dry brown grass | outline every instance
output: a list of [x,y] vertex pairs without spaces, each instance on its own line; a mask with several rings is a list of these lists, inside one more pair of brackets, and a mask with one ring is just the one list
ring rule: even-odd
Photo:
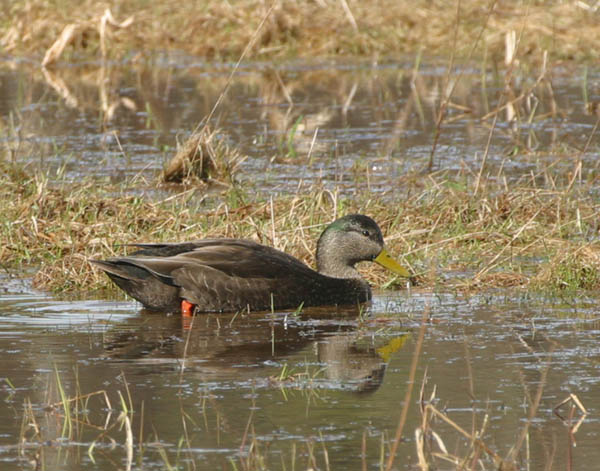
[[[35,278],[37,286],[65,293],[106,289],[109,285],[105,277],[91,269],[86,260],[125,253],[124,244],[135,242],[195,240],[206,237],[244,237],[271,245],[294,255],[312,265],[316,239],[326,223],[341,215],[356,212],[369,214],[380,223],[391,252],[405,257],[423,288],[483,290],[495,287],[517,286],[538,289],[597,289],[600,285],[600,244],[594,241],[600,213],[600,202],[572,188],[548,190],[531,186],[529,179],[507,187],[490,182],[481,186],[478,194],[473,193],[475,182],[456,184],[457,177],[440,174],[422,178],[407,175],[398,183],[407,193],[374,195],[366,189],[349,200],[318,186],[300,188],[298,193],[274,199],[259,193],[249,196],[238,184],[220,191],[209,204],[201,187],[181,188],[161,201],[150,201],[124,192],[147,184],[141,181],[116,186],[91,180],[62,186],[51,186],[44,175],[2,163],[0,177],[0,263],[8,269],[32,265],[40,268]],[[389,285],[389,274],[368,264],[363,271],[376,286]]]
[[[477,55],[503,60],[506,35],[513,31],[521,35],[521,60],[541,57],[540,50],[548,50],[552,60],[597,57],[600,47],[600,31],[597,27],[599,12],[579,1],[552,2],[490,1],[464,0],[460,2],[383,0],[378,2],[323,0],[277,0],[248,58],[261,59],[269,57],[364,56],[386,57],[414,52],[422,48],[432,55],[442,55],[454,50],[459,56],[467,54],[478,36],[482,38]],[[3,4],[4,21],[0,23],[0,44],[7,53],[43,55],[61,35],[67,26],[73,30],[64,53],[100,57],[102,48],[110,58],[120,58],[135,52],[141,53],[171,49],[209,58],[238,58],[248,43],[272,4],[259,0],[193,2],[185,5],[169,0],[151,2],[117,0],[105,3],[70,0],[51,2],[40,0],[19,0]],[[111,11],[115,22],[106,21],[107,8]],[[122,23],[132,17],[131,24]]]
[[203,126],[201,130],[191,134],[184,143],[180,145],[177,152],[169,162],[162,175],[163,181],[171,183],[185,183],[189,184],[200,181],[227,184],[231,184],[235,171],[244,160],[236,149],[229,146],[218,130],[212,130],[207,126]]

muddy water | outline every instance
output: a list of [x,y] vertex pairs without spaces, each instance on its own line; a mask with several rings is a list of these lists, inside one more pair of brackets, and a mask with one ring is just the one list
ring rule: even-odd
[[[600,456],[598,333],[597,299],[553,300],[520,298],[511,291],[470,298],[441,293],[380,293],[367,311],[313,310],[302,312],[204,316],[193,321],[142,312],[134,302],[58,301],[31,289],[28,282],[2,275],[0,297],[0,464],[1,469],[169,469],[257,469],[354,469],[380,469],[393,440],[405,396],[423,310],[430,312],[404,435],[393,467],[412,470],[419,464],[414,433],[423,421],[417,401],[423,378],[428,377],[424,392],[435,407],[469,433],[483,429],[483,444],[502,458],[512,457],[520,469],[596,469]],[[432,158],[436,119],[447,71],[434,63],[421,66],[416,73],[412,65],[256,64],[240,70],[215,117],[225,136],[248,157],[237,177],[248,187],[284,193],[294,191],[302,182],[319,183],[349,195],[358,187],[379,191],[397,189],[396,179],[410,171],[426,169],[468,173],[479,168],[496,105],[503,95],[528,98],[499,113],[486,166],[491,177],[512,179],[539,174],[548,163],[545,152],[564,147],[564,160],[550,157],[555,169],[571,170],[573,150],[582,150],[597,119],[588,106],[598,101],[599,70],[580,68],[555,68],[536,84],[537,73],[516,74],[506,89],[504,74],[475,66],[459,67],[450,79],[459,80]],[[226,82],[231,69],[181,57],[157,59],[153,67],[63,67],[49,73],[27,65],[0,70],[0,110],[4,156],[46,168],[52,180],[74,180],[87,176],[116,180],[142,175],[153,189],[154,180],[176,144],[209,112]],[[435,435],[457,461],[467,460],[467,468],[496,469],[491,457],[480,449],[472,454],[469,440],[441,419],[431,420],[427,451],[441,452]],[[573,393],[589,411],[574,435],[552,409]],[[581,157],[594,169],[596,142]],[[582,416],[577,409],[567,422],[574,426]],[[65,412],[62,397],[76,398]],[[438,469],[456,468],[438,458]],[[570,403],[558,411],[568,418]]]
[[[517,443],[522,444],[516,460],[520,469],[596,469],[600,423],[598,413],[600,407],[597,339],[600,329],[595,300],[560,303],[498,295],[465,299],[444,294],[394,293],[378,296],[366,312],[323,309],[294,313],[204,316],[191,321],[144,312],[134,302],[58,302],[31,290],[27,283],[3,278],[5,288],[0,301],[0,343],[2,376],[10,381],[1,385],[0,460],[3,469],[21,469],[38,464],[42,469],[76,469],[96,463],[96,469],[126,469],[130,460],[133,469],[166,469],[168,463],[181,469],[231,469],[262,460],[267,469],[327,469],[326,458],[331,469],[379,469],[383,446],[387,451],[398,423],[423,310],[428,308],[430,315],[417,373],[416,386],[394,469],[413,469],[418,462],[414,434],[422,419],[417,400],[424,374],[428,379],[424,390],[428,399],[435,388],[434,405],[469,433],[488,421],[482,436],[485,445],[504,458]],[[589,412],[571,439],[567,427],[552,410],[573,392]],[[461,459],[469,457],[469,441],[438,419],[430,424],[452,454]],[[121,395],[129,410],[134,445],[128,459],[126,426],[120,422]],[[71,405],[68,421],[62,407],[60,387],[68,397],[106,391],[109,403],[101,393]],[[482,469],[495,469],[491,458],[481,453]],[[440,460],[440,470],[453,468]],[[567,418],[569,405],[559,411]],[[572,425],[582,416],[575,411]]]

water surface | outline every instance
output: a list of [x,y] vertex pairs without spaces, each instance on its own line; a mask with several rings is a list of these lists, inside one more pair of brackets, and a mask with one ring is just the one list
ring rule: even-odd
[[[466,430],[479,429],[487,416],[483,441],[504,458],[525,429],[526,445],[518,456],[518,465],[532,470],[565,469],[570,459],[577,470],[594,469],[594,458],[598,453],[598,337],[600,326],[593,300],[581,300],[566,304],[538,299],[518,299],[506,292],[486,297],[463,298],[448,294],[408,293],[379,293],[368,310],[314,309],[298,314],[291,312],[207,315],[191,320],[145,312],[135,302],[118,301],[59,302],[35,292],[25,284],[11,280],[0,300],[0,347],[3,376],[11,382],[2,384],[4,418],[0,423],[0,457],[4,469],[20,469],[37,460],[46,469],[76,469],[96,463],[97,469],[127,468],[126,432],[118,423],[122,397],[130,410],[133,435],[133,467],[162,468],[166,461],[183,469],[232,469],[259,455],[271,469],[307,469],[315,461],[320,469],[325,469],[325,450],[331,469],[353,469],[363,461],[368,469],[379,469],[381,446],[388,447],[397,427],[423,310],[431,312],[404,434],[394,469],[413,469],[417,462],[414,432],[421,424],[418,400],[422,379],[427,374],[426,398],[436,389],[435,406]],[[577,448],[569,441],[568,429],[552,409],[573,393],[589,411],[575,436]],[[468,456],[468,441],[442,422],[433,421],[433,427],[454,455]],[[105,390],[111,405],[99,394],[71,406],[71,433],[61,405],[60,386],[69,398]],[[493,469],[491,460],[483,456],[484,469]],[[569,405],[560,410],[568,417]]]
[[[414,63],[319,63],[249,64],[238,70],[211,122],[246,158],[236,178],[246,187],[281,193],[296,192],[299,185],[318,183],[350,196],[358,187],[377,191],[398,191],[403,176],[410,172],[439,171],[468,174],[478,171],[493,127],[486,164],[488,178],[513,179],[537,174],[559,156],[557,168],[572,171],[572,156],[583,151],[597,118],[592,106],[600,99],[597,92],[600,70],[577,65],[550,68],[540,81],[536,70],[517,70],[505,87],[505,71],[495,69],[493,64],[468,64],[456,67],[449,76],[443,61],[432,61],[415,68]],[[0,68],[0,115],[4,120],[4,140],[18,160],[33,162],[49,169],[51,179],[76,180],[84,176],[116,179],[144,177],[152,184],[178,145],[211,111],[232,72],[230,64],[208,64],[191,58],[166,56],[152,64],[72,65],[42,72],[36,67]],[[581,157],[594,168],[598,144],[594,140]],[[438,113],[442,103],[447,103],[444,123],[437,128]],[[444,90],[452,90],[452,99],[444,101]],[[497,109],[509,99],[511,105]]]
[[[133,301],[61,301],[32,289],[22,273],[2,274],[0,279],[0,394],[4,405],[0,422],[0,459],[2,469],[169,469],[382,469],[398,425],[423,312],[429,312],[413,393],[394,469],[411,470],[418,466],[415,432],[423,424],[419,396],[425,376],[424,397],[469,434],[483,429],[481,440],[490,451],[504,458],[518,445],[517,469],[596,469],[599,456],[598,298],[556,299],[533,298],[512,290],[468,297],[455,293],[379,292],[367,310],[325,308],[291,312],[206,315],[190,320],[142,311]],[[598,101],[599,69],[555,66],[538,82],[536,71],[517,71],[507,87],[504,72],[489,65],[461,65],[449,76],[442,62],[431,61],[415,69],[413,64],[329,63],[248,64],[238,71],[212,123],[221,127],[223,136],[247,157],[236,177],[248,191],[288,195],[315,183],[350,198],[358,190],[402,192],[402,178],[409,172],[445,171],[452,175],[473,175],[478,172],[497,106],[508,97],[524,97],[498,112],[486,162],[487,176],[503,181],[532,178],[544,183],[544,171],[550,164],[557,178],[570,178],[575,156],[584,162],[584,172],[596,172],[598,144],[594,139],[583,152],[597,118],[589,105]],[[49,72],[24,64],[0,69],[0,139],[7,159],[44,168],[52,182],[74,181],[86,177],[116,181],[137,179],[133,190],[150,196],[172,190],[157,186],[158,174],[176,146],[211,110],[232,71],[230,64],[207,64],[190,57],[164,56],[152,64],[66,65]],[[488,453],[470,450],[471,442],[440,418],[431,421],[427,442],[432,452],[440,452],[438,437],[459,462],[466,458],[470,469],[497,469]],[[564,421],[552,411],[572,393],[588,410],[575,434],[568,433],[583,414],[567,403],[558,410]],[[445,89],[457,83],[441,129],[435,125]],[[456,469],[454,465],[438,459],[438,469]]]

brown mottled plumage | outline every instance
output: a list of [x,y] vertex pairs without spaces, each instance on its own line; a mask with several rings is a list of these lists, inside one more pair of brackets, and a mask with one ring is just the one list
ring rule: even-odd
[[317,253],[318,273],[292,256],[273,248],[242,239],[209,239],[193,242],[166,244],[133,244],[141,249],[128,256],[103,260],[92,260],[122,289],[149,309],[167,311],[178,311],[183,300],[195,305],[198,312],[221,311],[281,309],[303,306],[352,304],[369,300],[371,296],[370,287],[353,266],[360,261],[375,261],[404,276],[409,276],[408,272],[391,259],[384,250],[382,233],[372,218],[361,215],[350,215],[336,220],[325,229],[318,242]]

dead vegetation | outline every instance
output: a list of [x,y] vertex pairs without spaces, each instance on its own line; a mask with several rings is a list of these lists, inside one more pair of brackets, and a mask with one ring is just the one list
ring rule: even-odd
[[201,130],[193,132],[180,147],[168,164],[162,175],[164,181],[170,183],[190,183],[194,181],[208,182],[231,183],[235,172],[244,159],[240,155],[236,149],[230,147],[217,129],[213,131],[207,126],[203,126]]
[[248,58],[286,57],[369,56],[386,57],[425,49],[432,55],[444,54],[452,50],[465,56],[478,36],[483,44],[480,55],[487,55],[500,60],[504,57],[506,35],[513,31],[523,35],[521,60],[538,59],[541,50],[549,50],[552,60],[596,58],[600,47],[600,33],[597,26],[599,12],[592,2],[575,1],[553,2],[488,1],[465,0],[451,3],[439,1],[399,2],[391,0],[380,2],[338,1],[330,0],[308,1],[277,0],[272,3],[254,0],[246,0],[233,3],[217,1],[193,3],[183,8],[172,0],[153,1],[151,9],[141,0],[111,2],[111,7],[91,1],[62,0],[59,5],[53,2],[19,0],[5,3],[3,9],[5,21],[0,23],[0,46],[9,54],[46,54],[45,64],[54,63],[62,54],[119,59],[136,51],[140,53],[173,49],[213,59],[237,58],[250,42],[263,18],[267,19]]
[[120,23],[113,18],[110,9],[106,9],[100,18],[94,18],[86,22],[71,23],[66,25],[57,39],[47,51],[42,62],[42,67],[48,67],[59,61],[66,47],[70,45],[77,47],[77,45],[83,46],[88,36],[95,33],[98,35],[101,54],[104,60],[107,56],[107,28],[111,27],[119,29],[125,29],[133,23],[133,15]]
[[[235,184],[222,189],[215,199],[219,204],[209,204],[201,187],[184,188],[160,201],[152,201],[125,193],[136,184],[110,185],[91,180],[67,185],[51,185],[43,174],[6,163],[1,166],[0,185],[1,230],[0,261],[6,269],[32,265],[40,267],[35,279],[37,286],[64,293],[104,289],[110,286],[105,278],[91,269],[86,260],[125,253],[124,244],[135,242],[192,240],[207,237],[244,237],[277,247],[298,257],[312,265],[315,242],[324,225],[340,215],[355,212],[369,214],[379,222],[392,252],[402,256],[417,275],[421,286],[472,291],[506,286],[549,290],[597,289],[600,285],[600,245],[595,241],[600,213],[600,203],[575,189],[551,190],[532,187],[524,180],[507,189],[488,182],[476,196],[473,191],[474,182],[464,184],[460,190],[450,183],[458,179],[442,172],[425,180],[407,174],[401,183],[406,192],[391,199],[386,193],[375,196],[366,190],[352,199],[341,198],[336,193],[314,186],[298,188],[298,193],[274,199]],[[387,275],[375,267],[365,267],[367,274],[376,285],[389,285]]]
[[[571,291],[600,289],[600,203],[590,190],[595,180],[581,181],[581,162],[576,157],[570,174],[556,169],[551,161],[538,175],[508,182],[501,178],[486,180],[483,163],[480,174],[439,172],[425,176],[406,174],[395,184],[403,189],[374,194],[365,189],[348,198],[316,185],[298,187],[298,193],[276,198],[256,191],[249,181],[242,186],[232,178],[242,159],[215,131],[203,130],[187,139],[163,174],[164,181],[196,185],[170,187],[153,200],[134,195],[148,185],[139,179],[117,185],[92,179],[58,185],[34,167],[22,167],[11,158],[0,164],[0,263],[5,270],[21,271],[25,265],[37,267],[36,286],[65,294],[103,290],[121,296],[103,274],[93,271],[87,260],[125,253],[130,242],[190,240],[207,237],[246,237],[285,250],[312,265],[316,239],[325,224],[340,215],[353,212],[368,213],[381,224],[390,252],[401,255],[417,274],[421,289],[480,291],[507,287],[532,290]],[[481,17],[492,11],[483,33],[484,50],[501,61],[508,32],[523,29],[519,61],[541,57],[540,49],[548,49],[555,59],[589,57],[598,53],[597,13],[583,2],[561,2],[526,6],[520,2],[461,2],[458,13],[442,2],[397,3],[324,2],[278,2],[250,56],[256,58],[301,55],[391,55],[423,47],[435,55],[451,48],[462,53],[482,28]],[[103,11],[93,3],[64,1],[60,9],[43,3],[18,1],[5,7],[14,19],[0,25],[0,42],[11,53],[38,53],[47,49],[48,65],[64,59],[68,54],[122,57],[130,50],[174,48],[215,58],[238,57],[269,6],[259,2],[193,4],[181,12],[168,1],[158,3],[152,12],[140,10],[138,1],[117,4],[113,11],[120,27],[102,25]],[[426,399],[424,378],[420,396],[421,423],[413,432],[419,469],[517,469],[528,431],[538,413],[545,375],[536,391],[525,391],[529,412],[509,454],[501,455],[488,431],[488,415],[473,413],[472,430],[460,425],[451,414],[438,406],[435,388]],[[72,422],[99,430],[87,454],[93,459],[95,444],[113,440],[110,435],[125,443],[128,467],[132,465],[131,411],[123,400],[121,414],[102,425],[78,416],[77,410],[86,410],[88,398],[103,399],[102,410],[112,410],[105,393],[101,391],[85,395],[62,396],[46,414],[68,426]],[[28,446],[35,450],[48,440],[36,425],[36,413],[28,403],[23,414],[22,456]],[[242,445],[248,440],[249,451],[240,467],[244,469],[264,468],[265,452],[249,421]],[[364,268],[372,284],[392,287],[396,281],[373,265]],[[394,447],[400,443],[411,396],[407,393]],[[221,182],[212,201],[198,181]],[[314,441],[306,444],[310,467],[318,468]],[[410,385],[414,383],[421,348],[414,355]],[[387,470],[393,468],[396,452],[388,454]],[[327,450],[323,444],[323,468],[329,468]],[[572,435],[580,425],[564,421]],[[63,438],[82,441],[69,431]],[[382,438],[381,468],[386,456]],[[457,17],[456,42],[452,38]]]
[[[120,407],[113,408],[107,390],[99,390],[89,393],[82,393],[77,383],[77,392],[71,396],[55,364],[54,371],[50,373],[45,392],[45,402],[41,408],[38,403],[34,405],[29,397],[24,401],[21,422],[21,428],[17,448],[19,460],[26,462],[34,469],[44,469],[48,460],[43,451],[45,447],[50,449],[59,445],[68,446],[88,440],[87,457],[95,464],[95,453],[107,446],[113,448],[117,441],[123,441],[127,462],[126,469],[131,470],[133,451],[133,435],[131,425],[133,411],[127,383],[125,383],[125,391],[117,390]],[[88,411],[95,411],[91,415]]]
[[[529,464],[528,447],[535,419],[539,417],[539,411],[549,368],[544,362],[548,359],[539,359],[539,366],[541,371],[539,384],[535,390],[524,383],[524,401],[527,405],[528,413],[521,421],[522,425],[515,432],[515,438],[508,452],[503,455],[496,448],[493,438],[493,432],[489,431],[491,413],[487,411],[480,413],[473,410],[470,430],[463,427],[447,412],[436,406],[439,400],[435,386],[431,387],[429,397],[425,397],[426,385],[429,379],[425,373],[421,387],[420,405],[421,423],[414,431],[415,444],[418,461],[418,470],[427,471],[441,467],[458,470],[469,469],[515,471]],[[554,414],[563,422],[568,434],[568,442],[571,447],[576,444],[575,435],[586,417],[587,411],[576,394],[570,394],[567,398],[554,406]],[[560,415],[559,411],[567,403],[569,407],[567,419]],[[551,469],[556,456],[550,455],[546,464],[547,469]]]

